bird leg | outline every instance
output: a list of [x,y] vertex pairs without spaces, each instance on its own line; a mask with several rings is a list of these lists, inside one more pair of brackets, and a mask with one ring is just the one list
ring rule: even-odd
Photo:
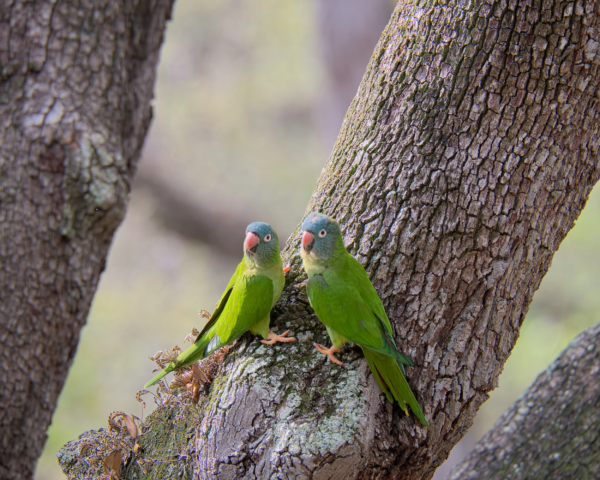
[[317,343],[313,343],[313,346],[321,353],[325,355],[332,361],[337,364],[341,366],[345,365],[333,355],[336,353],[342,351],[334,346],[332,346],[328,349],[324,346]]
[[295,342],[296,340],[295,338],[291,337],[286,338],[290,331],[289,330],[279,335],[278,335],[270,331],[269,332],[266,338],[266,339],[261,341],[263,344],[272,345],[276,343],[277,342]]

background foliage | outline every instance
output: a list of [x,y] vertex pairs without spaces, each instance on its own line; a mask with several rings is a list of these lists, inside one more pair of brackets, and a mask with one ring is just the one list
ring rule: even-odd
[[[138,178],[151,178],[211,212],[217,221],[235,218],[246,224],[258,219],[273,224],[283,244],[302,217],[320,171],[332,147],[331,139],[321,135],[320,106],[330,90],[317,30],[317,10],[314,3],[289,0],[255,0],[251,2],[207,0],[178,0],[163,50],[157,86],[154,123],[144,151]],[[111,411],[120,410],[141,416],[141,406],[134,397],[151,375],[152,364],[146,357],[181,342],[192,326],[201,327],[204,320],[196,314],[201,308],[212,309],[240,257],[244,231],[229,232],[240,242],[240,256],[231,256],[208,245],[191,241],[166,227],[157,214],[161,203],[140,180],[132,194],[127,217],[117,234],[80,346],[58,405],[36,476],[37,480],[64,479],[54,456],[60,447],[86,430],[104,427]],[[561,247],[532,304],[518,342],[500,378],[500,385],[480,411],[474,427],[454,450],[450,461],[457,461],[577,333],[600,320],[600,190],[594,191],[578,223]]]

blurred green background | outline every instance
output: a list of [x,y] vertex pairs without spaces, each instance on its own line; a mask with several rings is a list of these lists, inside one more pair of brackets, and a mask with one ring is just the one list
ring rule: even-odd
[[[86,430],[106,427],[107,416],[116,409],[141,416],[141,405],[134,398],[154,367],[147,357],[168,346],[180,345],[192,326],[201,327],[203,320],[196,314],[201,308],[212,309],[240,257],[245,225],[257,219],[273,224],[283,244],[301,217],[374,46],[394,6],[391,0],[252,0],[177,0],[159,65],[154,122],[148,137],[125,221],[117,233],[80,345],[48,433],[48,440],[36,474],[36,480],[64,479],[56,460],[57,449]],[[561,247],[532,304],[518,342],[489,401],[481,408],[473,427],[435,478],[443,478],[451,462],[457,462],[575,335],[600,320],[600,190],[596,188],[578,222]]]

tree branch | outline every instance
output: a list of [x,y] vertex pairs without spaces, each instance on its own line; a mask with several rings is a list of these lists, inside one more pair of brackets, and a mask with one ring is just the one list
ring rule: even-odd
[[455,467],[448,479],[461,480],[488,478],[523,479],[573,478],[600,478],[600,384],[597,380],[600,373],[600,322],[580,334],[536,380],[525,394],[507,410],[494,426],[477,444],[463,462]]

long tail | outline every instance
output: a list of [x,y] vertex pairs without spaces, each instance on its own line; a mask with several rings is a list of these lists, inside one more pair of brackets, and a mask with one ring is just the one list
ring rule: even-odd
[[393,403],[394,399],[398,402],[408,416],[407,404],[420,421],[425,427],[429,426],[421,409],[411,389],[410,388],[396,359],[373,351],[363,347],[363,351],[371,370],[382,390],[386,395],[389,401]]
[[162,370],[154,377],[148,382],[144,385],[144,388],[148,388],[152,386],[160,380],[169,373],[173,371],[177,366],[177,364],[173,363],[172,363]]
[[221,346],[222,346],[217,336],[211,330],[207,332],[195,343],[180,354],[177,358],[177,362],[172,362],[148,382],[145,384],[144,388],[148,388],[156,383],[169,373],[179,367],[190,365],[195,362],[204,358],[213,351]]

